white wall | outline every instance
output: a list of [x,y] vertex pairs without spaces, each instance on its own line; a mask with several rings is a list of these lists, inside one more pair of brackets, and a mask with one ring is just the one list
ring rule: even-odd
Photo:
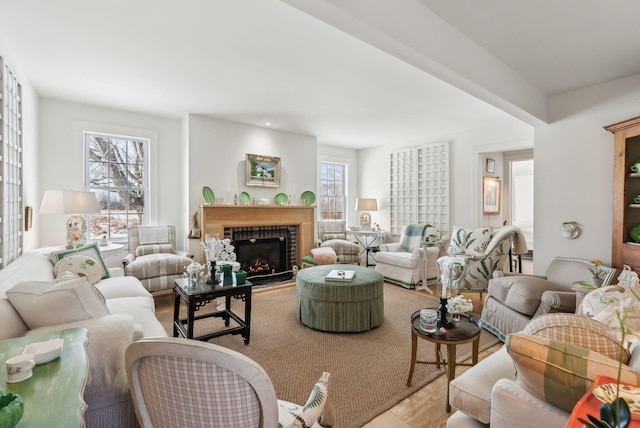
[[[481,215],[481,177],[484,171],[480,166],[479,154],[525,148],[533,146],[533,128],[524,124],[514,124],[510,126],[470,130],[448,135],[438,135],[419,141],[401,144],[392,144],[358,151],[359,165],[359,192],[378,198],[379,209],[377,216],[382,228],[388,230],[390,226],[389,215],[389,172],[390,153],[402,147],[419,147],[432,143],[450,141],[450,185],[451,211],[450,224],[454,226],[463,225],[473,227],[478,226]],[[450,236],[450,231],[445,232]]]
[[[43,98],[40,102],[39,117],[39,143],[40,161],[38,177],[39,193],[38,201],[33,210],[37,213],[45,189],[73,189],[78,190],[84,188],[84,154],[82,132],[83,130],[152,137],[152,144],[150,151],[151,201],[150,224],[171,224],[176,226],[178,237],[185,236],[188,224],[183,216],[183,206],[181,202],[182,182],[183,173],[182,166],[181,124],[179,120],[131,112]],[[37,220],[42,226],[39,231],[39,246],[48,246],[59,245],[65,242],[66,234],[64,223],[66,215],[39,215]],[[83,129],[86,125],[94,129]]]
[[[234,195],[245,191],[257,199],[263,197],[273,199],[280,192],[294,196],[296,202],[300,204],[300,195],[303,191],[310,190],[317,192],[317,165],[316,160],[317,142],[315,137],[258,127],[196,115],[188,115],[188,172],[189,212],[192,216],[202,203],[201,189],[204,185],[211,187],[218,201],[221,196],[225,204],[233,203]],[[281,187],[268,187],[246,186],[245,173],[246,153],[281,157]],[[189,248],[194,254],[199,255],[199,241],[190,239]]]
[[[555,96],[550,98],[551,125],[535,128],[535,225],[534,238],[535,242],[534,269],[535,273],[543,273],[554,256],[568,256],[589,259],[601,259],[606,265],[611,263],[613,169],[613,135],[602,127],[640,115],[640,75]],[[572,241],[561,237],[559,229],[563,221],[578,221],[582,233]]]

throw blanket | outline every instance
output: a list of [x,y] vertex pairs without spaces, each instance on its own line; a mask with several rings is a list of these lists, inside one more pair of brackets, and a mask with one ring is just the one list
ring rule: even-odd
[[337,260],[337,256],[334,250],[330,247],[320,247],[318,248],[313,248],[311,251],[315,261],[319,265],[332,264],[336,264]]
[[425,229],[432,226],[428,224],[409,224],[404,230],[402,238],[400,243],[400,247],[401,251],[411,252],[415,249],[419,248],[424,237]]
[[28,334],[36,334],[73,328],[86,328],[88,332],[87,355],[89,363],[89,371],[87,383],[85,390],[85,398],[97,394],[105,394],[105,391],[123,395],[129,391],[125,365],[125,350],[133,341],[141,338],[141,331],[136,331],[137,327],[132,316],[125,314],[112,314],[97,318],[89,319],[31,330]]
[[139,243],[143,244],[169,243],[169,239],[168,228],[163,226],[157,227],[149,227],[138,228],[139,239]]

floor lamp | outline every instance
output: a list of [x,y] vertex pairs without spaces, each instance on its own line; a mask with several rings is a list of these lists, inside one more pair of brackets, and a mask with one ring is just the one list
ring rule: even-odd
[[84,214],[101,212],[95,193],[87,191],[61,190],[45,190],[39,214],[69,214],[66,224],[67,234],[66,248],[70,249],[80,247],[86,243],[86,234],[87,228]]
[[374,198],[357,198],[356,203],[356,211],[360,211],[360,229],[366,228],[371,229],[371,216],[370,211],[377,211],[377,200]]

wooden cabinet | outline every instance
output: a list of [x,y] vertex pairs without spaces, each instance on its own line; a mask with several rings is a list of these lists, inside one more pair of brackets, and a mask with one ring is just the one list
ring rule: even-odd
[[625,265],[629,265],[636,271],[640,271],[640,244],[633,241],[630,236],[630,230],[635,226],[640,224],[640,204],[634,202],[634,198],[640,194],[640,173],[633,172],[631,166],[640,161],[640,116],[607,126],[604,128],[614,134],[614,179],[613,202],[612,253],[612,261],[613,267],[620,269]]

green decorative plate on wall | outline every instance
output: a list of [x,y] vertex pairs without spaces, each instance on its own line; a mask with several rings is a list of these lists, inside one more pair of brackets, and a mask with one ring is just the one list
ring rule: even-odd
[[310,191],[304,191],[301,195],[301,199],[303,200],[305,205],[309,206],[313,204],[314,203],[316,198],[314,193]]
[[239,196],[239,200],[240,204],[245,205],[249,205],[251,198],[250,200],[250,196],[246,191],[242,191]]
[[630,236],[633,241],[637,243],[640,243],[640,224],[633,226],[632,229],[630,231]]
[[213,191],[210,187],[206,186],[205,185],[202,189],[201,193],[204,200],[207,204],[214,204],[215,200],[215,196]]
[[275,200],[276,204],[281,206],[286,204],[288,201],[288,196],[284,193],[280,193],[276,195]]

